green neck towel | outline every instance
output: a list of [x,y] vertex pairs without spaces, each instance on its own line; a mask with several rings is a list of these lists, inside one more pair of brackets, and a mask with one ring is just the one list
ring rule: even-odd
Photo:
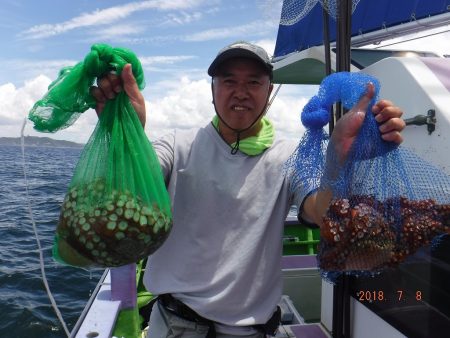
[[[274,130],[273,125],[271,121],[264,116],[261,121],[262,125],[261,129],[257,135],[248,137],[244,139],[240,140],[239,146],[239,150],[244,153],[248,155],[253,156],[261,154],[264,150],[268,148],[272,145],[274,138]],[[218,117],[216,114],[213,118],[212,122],[217,131],[219,131],[218,125],[219,121]],[[236,144],[234,143],[230,146],[232,147]]]

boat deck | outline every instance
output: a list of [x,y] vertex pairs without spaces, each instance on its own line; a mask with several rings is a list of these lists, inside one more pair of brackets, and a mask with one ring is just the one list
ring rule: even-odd
[[[284,284],[284,295],[280,303],[282,310],[282,324],[276,337],[280,338],[293,337],[313,337],[318,338],[331,336],[319,322],[311,322],[320,319],[320,298],[321,282],[315,255],[292,255],[282,257],[282,268]],[[106,270],[77,324],[72,332],[72,338],[110,338],[113,333],[115,324],[121,308],[121,300],[113,300],[111,286],[111,270]],[[298,308],[307,310],[303,314]]]

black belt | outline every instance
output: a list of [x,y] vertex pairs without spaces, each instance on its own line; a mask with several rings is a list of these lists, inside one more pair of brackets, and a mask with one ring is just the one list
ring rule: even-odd
[[[170,294],[164,294],[159,296],[158,295],[158,300],[164,307],[168,311],[174,314],[183,319],[203,325],[209,328],[207,333],[206,338],[216,338],[215,322],[211,320],[205,318],[201,316],[193,310],[183,303],[175,298]],[[270,319],[265,324],[261,324],[253,325],[251,327],[267,335],[275,336],[278,327],[280,323],[281,317],[281,309],[277,306],[276,310]]]

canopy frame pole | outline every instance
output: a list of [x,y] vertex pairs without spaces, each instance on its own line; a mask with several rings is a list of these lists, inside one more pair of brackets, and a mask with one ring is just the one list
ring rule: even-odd
[[[351,26],[352,4],[352,0],[341,0],[337,2],[338,9],[336,8],[337,13],[336,60],[336,72],[350,71],[351,57]],[[350,338],[350,277],[344,272],[338,279],[333,289],[333,318],[332,331],[333,338]],[[346,112],[343,108],[341,103],[337,103],[334,115],[334,120],[337,121]],[[331,127],[330,134],[333,132]]]

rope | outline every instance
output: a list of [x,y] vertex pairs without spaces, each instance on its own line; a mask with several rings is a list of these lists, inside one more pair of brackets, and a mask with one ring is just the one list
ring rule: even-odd
[[31,200],[29,194],[28,182],[26,166],[25,153],[24,130],[27,122],[27,118],[25,118],[21,129],[21,145],[23,165],[23,171],[24,175],[25,183],[26,196],[28,204],[28,210],[38,248],[40,266],[42,278],[44,285],[52,306],[64,330],[67,337],[70,337],[70,333],[64,320],[57,306],[54,298],[50,290],[46,276],[45,269],[44,261],[43,252],[40,241],[32,211]]

